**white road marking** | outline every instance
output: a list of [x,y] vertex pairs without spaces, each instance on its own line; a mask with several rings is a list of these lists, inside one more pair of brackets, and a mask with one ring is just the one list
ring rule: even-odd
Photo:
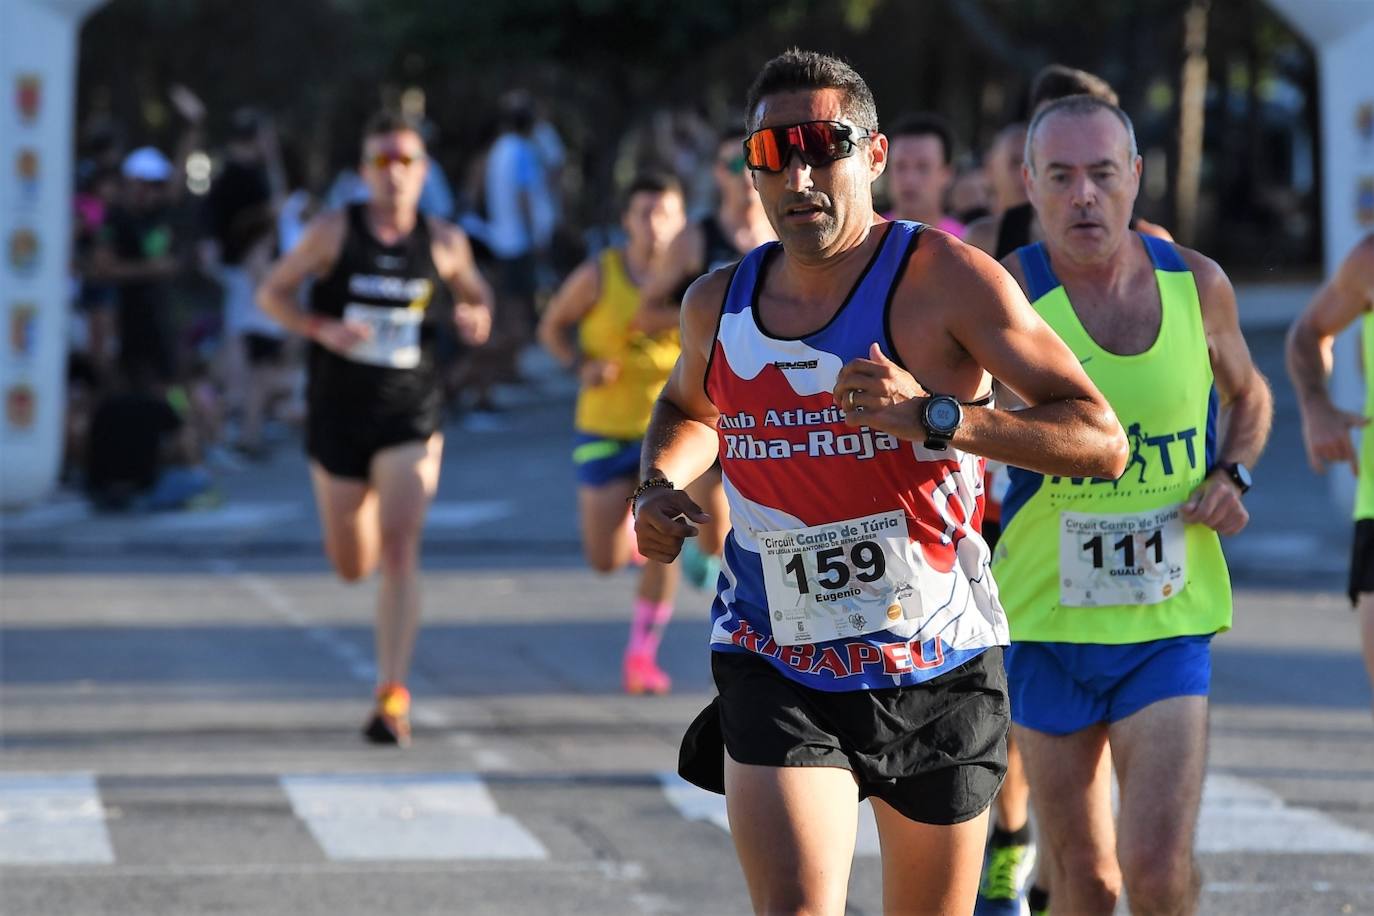
[[513,505],[505,501],[452,501],[432,503],[426,515],[426,528],[448,528],[452,529],[473,527],[482,523],[508,517],[513,514]]
[[319,645],[340,661],[355,679],[368,683],[374,683],[376,679],[376,669],[374,663],[353,643],[346,639],[333,628],[311,624],[308,619],[290,599],[267,578],[254,574],[233,572],[231,563],[230,575],[256,598],[294,626],[301,628],[307,638]]
[[471,756],[475,766],[485,771],[504,770],[511,768],[511,762],[508,756],[500,751],[481,746],[480,739],[469,732],[461,731],[455,731],[448,736],[449,743],[454,747]]
[[[1347,826],[1317,810],[1290,806],[1277,794],[1256,783],[1223,774],[1215,773],[1207,775],[1199,821],[1197,852],[1201,853],[1264,852],[1295,854],[1374,853],[1374,835]],[[676,773],[659,773],[665,796],[685,819],[709,821],[728,833],[729,827],[724,797],[702,790],[681,779]],[[879,855],[878,837],[870,805],[864,803],[860,818],[856,855]]]
[[236,501],[221,506],[204,510],[157,513],[137,518],[138,527],[153,531],[187,532],[202,531],[223,531],[261,529],[302,518],[308,508],[304,503],[276,501]]
[[1276,793],[1255,782],[1220,773],[1213,773],[1206,776],[1197,840],[1197,851],[1206,853],[1259,852],[1320,854],[1329,853],[1374,854],[1374,835],[1348,826],[1314,809],[1290,806]]
[[[729,825],[725,797],[701,789],[687,782],[673,772],[660,772],[659,777],[665,796],[671,805],[686,819],[708,821],[728,833]],[[860,803],[855,855],[877,857],[880,853],[878,832],[871,804],[866,800]]]
[[483,782],[476,776],[464,774],[341,774],[312,776],[283,776],[279,779],[298,817],[303,820],[328,856],[335,861],[486,859],[494,860],[547,860],[548,854],[542,844],[513,817],[501,814]]
[[0,865],[113,864],[114,856],[105,822],[106,816],[93,773],[43,774],[11,774],[0,774]]
[[[531,866],[528,861],[446,861],[427,862],[346,862],[120,865],[93,867],[53,867],[42,869],[43,878],[51,880],[70,878],[101,878],[124,879],[135,877],[161,878],[343,875],[376,874],[388,876],[397,874],[424,875],[482,874],[508,871],[513,875],[524,875]],[[643,880],[643,867],[635,873],[606,868],[604,862],[550,861],[539,864],[540,873],[595,874],[610,880],[632,882]]]
[[[354,679],[373,685],[377,679],[375,663],[364,651],[334,628],[313,623],[289,597],[268,578],[257,574],[241,572],[237,564],[231,561],[217,560],[208,564],[215,573],[232,579],[256,599],[292,625],[300,628],[306,637],[334,656],[349,672]],[[466,732],[456,732],[446,737],[449,743],[471,755],[473,766],[482,770],[505,770],[511,767],[510,757],[498,750],[482,746],[476,736]],[[448,731],[452,726],[450,719],[434,707],[421,705],[411,711],[412,722],[437,732]],[[440,693],[420,675],[412,673],[411,686],[434,696]]]

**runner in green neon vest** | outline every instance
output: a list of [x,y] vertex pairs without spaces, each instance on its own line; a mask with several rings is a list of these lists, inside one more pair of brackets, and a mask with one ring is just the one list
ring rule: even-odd
[[[1055,912],[1111,912],[1124,886],[1136,911],[1192,912],[1200,884],[1192,844],[1205,766],[1211,636],[1231,626],[1231,588],[1218,536],[1238,533],[1249,520],[1241,498],[1268,435],[1273,401],[1239,330],[1234,292],[1221,268],[1199,253],[1128,230],[1142,171],[1131,122],[1122,110],[1102,99],[1075,95],[1047,106],[1031,121],[1023,170],[1045,239],[1003,260],[1040,315],[1064,339],[1112,405],[1130,440],[1129,466],[1117,480],[1056,478],[1013,469],[993,571],[1009,617],[1013,644],[1007,660],[1015,732],[1024,756],[1045,845],[1056,849],[1052,882]],[[1108,752],[1120,778],[1120,816],[1113,838]]]
[[[1349,463],[1358,477],[1354,512],[1355,529],[1347,593],[1359,616],[1363,657],[1371,680],[1374,684],[1374,424],[1369,423],[1374,414],[1374,285],[1374,233],[1370,233],[1347,255],[1333,277],[1322,287],[1294,323],[1288,337],[1287,360],[1289,375],[1298,394],[1303,423],[1303,433],[1310,463],[1315,471],[1323,474],[1328,464]],[[1363,413],[1350,413],[1333,404],[1328,388],[1335,337],[1358,319],[1362,321],[1362,356],[1366,389]],[[1359,431],[1362,439],[1358,451],[1352,441],[1351,430]]]

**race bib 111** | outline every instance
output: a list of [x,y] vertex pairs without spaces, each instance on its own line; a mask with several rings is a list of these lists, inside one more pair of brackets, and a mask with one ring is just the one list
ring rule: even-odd
[[1071,607],[1158,604],[1181,592],[1186,584],[1186,558],[1185,526],[1178,505],[1138,514],[1100,514],[1061,512],[1060,531],[1060,604]]

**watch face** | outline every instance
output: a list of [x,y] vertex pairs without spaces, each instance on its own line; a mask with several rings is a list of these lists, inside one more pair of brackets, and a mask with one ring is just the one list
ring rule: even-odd
[[930,403],[927,413],[927,417],[932,427],[937,430],[949,430],[958,426],[960,419],[960,410],[957,405],[946,400],[938,400]]
[[1249,470],[1242,464],[1235,464],[1233,470],[1234,476],[1244,489],[1248,489],[1252,487],[1252,480]]

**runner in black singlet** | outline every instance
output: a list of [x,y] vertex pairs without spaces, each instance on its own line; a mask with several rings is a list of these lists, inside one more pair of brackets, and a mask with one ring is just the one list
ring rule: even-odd
[[[259,305],[285,327],[310,338],[307,447],[328,557],[341,578],[353,582],[381,569],[375,629],[377,681],[376,709],[363,732],[374,743],[407,745],[410,737],[407,678],[419,621],[419,546],[424,517],[437,486],[443,441],[439,428],[441,392],[435,357],[436,334],[441,322],[453,321],[461,338],[472,345],[486,341],[491,326],[491,291],[475,268],[467,236],[449,223],[419,215],[417,204],[429,160],[417,126],[403,118],[385,113],[369,122],[363,137],[361,172],[369,187],[369,202],[321,216],[310,225],[298,245],[273,266],[258,293]],[[299,289],[312,276],[315,281],[307,313],[297,307]]]

